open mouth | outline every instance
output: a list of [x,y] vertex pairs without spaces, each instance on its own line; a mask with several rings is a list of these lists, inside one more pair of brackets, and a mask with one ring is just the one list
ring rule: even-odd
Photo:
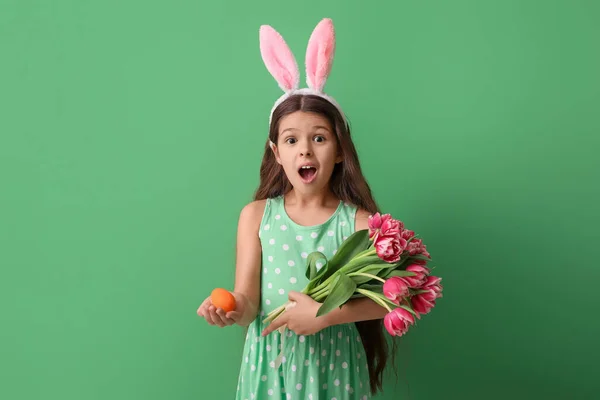
[[317,172],[317,168],[312,166],[302,166],[298,171],[299,174],[301,178],[304,183],[310,183],[315,179]]

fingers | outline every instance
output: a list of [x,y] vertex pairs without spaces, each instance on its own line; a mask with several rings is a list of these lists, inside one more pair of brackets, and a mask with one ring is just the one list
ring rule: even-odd
[[277,318],[269,325],[263,330],[262,335],[262,336],[266,336],[275,330],[286,324],[288,321],[288,317],[284,313],[284,315]]
[[231,311],[227,313],[226,312],[226,317],[237,323],[239,322],[242,316],[242,315],[240,312],[236,311]]
[[213,305],[209,296],[202,304],[197,310],[197,314],[202,317],[206,320],[208,324],[223,327],[235,324],[237,320],[241,317],[241,313],[234,311],[227,314],[222,308],[218,308]]
[[290,291],[288,294],[288,299],[293,302],[295,301],[297,302],[300,298],[302,294],[300,292],[294,291]]
[[226,316],[226,312],[221,308],[218,308],[216,311],[217,315],[220,317],[221,321],[224,325],[224,326],[228,326],[234,324],[235,322],[233,319],[229,318]]
[[214,325],[216,325],[220,327],[224,327],[225,325],[220,316],[220,315],[217,314],[217,310],[215,306],[213,305],[212,304],[209,308],[209,312],[212,322],[213,320]]
[[216,323],[213,319],[213,314],[217,315],[210,309],[214,309],[214,306],[211,305],[207,307],[205,313],[205,318],[208,324],[209,323],[211,325],[216,325]]
[[204,300],[200,306],[197,311],[197,314],[202,317],[206,317],[205,316],[208,310],[208,307],[211,303],[210,298],[208,298]]
[[[205,299],[197,311],[197,314],[202,317],[206,320],[208,324],[213,325],[217,325],[217,318],[218,316],[215,311],[215,307],[211,304],[210,298]],[[212,313],[211,311],[212,308]]]
[[197,315],[201,317],[204,317],[205,308],[204,305],[201,305],[197,310]]
[[210,314],[209,309],[212,305],[212,301],[211,303],[210,299],[206,299],[202,304],[200,307],[200,310],[202,310],[202,316],[205,318],[210,318]]
[[213,304],[208,308],[209,312],[210,318],[214,325],[221,327],[229,326],[235,323],[233,319],[227,317],[225,311],[221,308],[216,308]]
[[214,324],[211,317],[209,312],[209,308],[211,305],[210,298],[206,298],[200,306],[197,311],[198,316],[203,317],[209,324],[214,325]]
[[289,291],[288,296],[289,302],[295,305],[295,303],[305,302],[312,299],[311,297],[303,293],[295,291]]

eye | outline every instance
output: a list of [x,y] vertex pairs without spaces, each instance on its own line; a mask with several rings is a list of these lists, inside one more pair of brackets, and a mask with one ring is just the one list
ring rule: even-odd
[[290,144],[294,144],[296,140],[295,138],[291,137],[290,137],[286,139],[285,142],[286,143]]
[[325,141],[325,137],[321,135],[316,135],[314,139],[315,141],[320,143]]

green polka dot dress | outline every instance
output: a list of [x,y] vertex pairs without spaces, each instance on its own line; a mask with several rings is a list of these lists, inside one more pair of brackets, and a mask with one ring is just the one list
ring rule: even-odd
[[[249,326],[244,347],[236,396],[236,400],[268,399],[321,400],[370,399],[368,367],[364,349],[358,331],[353,323],[331,326],[313,335],[298,335],[286,329],[284,339],[278,330],[262,338],[261,333],[266,325],[261,322],[269,312],[286,302],[288,291],[301,291],[308,282],[305,273],[306,258],[312,251],[320,251],[328,257],[332,256],[344,240],[354,232],[356,207],[342,202],[326,223],[314,226],[302,226],[291,220],[285,211],[283,195],[267,200],[259,232],[262,248],[261,299],[259,315]],[[284,354],[280,365],[276,365],[276,359],[282,349]]]

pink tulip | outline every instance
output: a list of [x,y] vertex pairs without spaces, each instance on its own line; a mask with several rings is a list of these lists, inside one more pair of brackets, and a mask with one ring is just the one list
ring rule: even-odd
[[393,336],[401,336],[405,334],[408,330],[410,326],[414,324],[414,318],[411,313],[406,310],[402,308],[396,308],[386,315],[384,319],[384,325],[389,334]]
[[408,276],[401,278],[407,283],[410,288],[419,288],[425,283],[428,273],[429,275],[430,270],[422,265],[416,264],[410,264],[405,270],[416,274],[413,276]]
[[380,234],[384,236],[397,236],[401,237],[401,233],[403,228],[403,223],[390,217],[382,221],[382,224],[380,230]]
[[398,261],[405,248],[406,244],[406,240],[402,239],[398,236],[394,237],[390,236],[378,236],[375,241],[375,247],[377,255],[383,260],[389,263],[393,263]]
[[409,293],[409,288],[406,282],[402,278],[398,277],[392,277],[387,279],[383,285],[383,294],[394,303],[399,304]]
[[379,232],[384,221],[391,219],[391,215],[387,214],[381,215],[380,213],[376,213],[369,216],[368,220],[369,232],[369,237],[371,240],[375,240]]
[[402,231],[401,237],[407,240],[408,240],[414,236],[415,235],[414,231],[405,229]]
[[426,266],[428,262],[427,260],[417,259],[418,260],[413,260],[412,262],[418,265]]
[[382,222],[382,217],[380,213],[376,213],[374,214],[369,216],[368,219],[368,225],[371,231],[372,230],[376,230],[380,229]]
[[435,298],[439,298],[443,297],[442,293],[443,289],[442,285],[440,283],[442,279],[440,277],[429,275],[431,276],[427,276],[425,283],[423,285],[420,290],[429,290],[431,294],[436,296],[432,299],[435,300]]
[[441,284],[441,278],[434,276],[428,276],[420,290],[424,290],[428,292],[413,295],[411,299],[412,306],[418,318],[420,318],[420,314],[427,314],[435,305],[437,298],[441,298],[443,288]]
[[392,218],[390,214],[382,214],[377,213],[370,216],[368,220],[369,230],[369,238],[374,241],[376,240],[378,236],[401,236],[404,226],[404,224],[400,221]]
[[407,249],[408,250],[410,255],[412,256],[414,255],[421,254],[429,258],[430,258],[430,254],[428,253],[426,249],[426,245],[423,244],[421,239],[414,239],[408,244]]

